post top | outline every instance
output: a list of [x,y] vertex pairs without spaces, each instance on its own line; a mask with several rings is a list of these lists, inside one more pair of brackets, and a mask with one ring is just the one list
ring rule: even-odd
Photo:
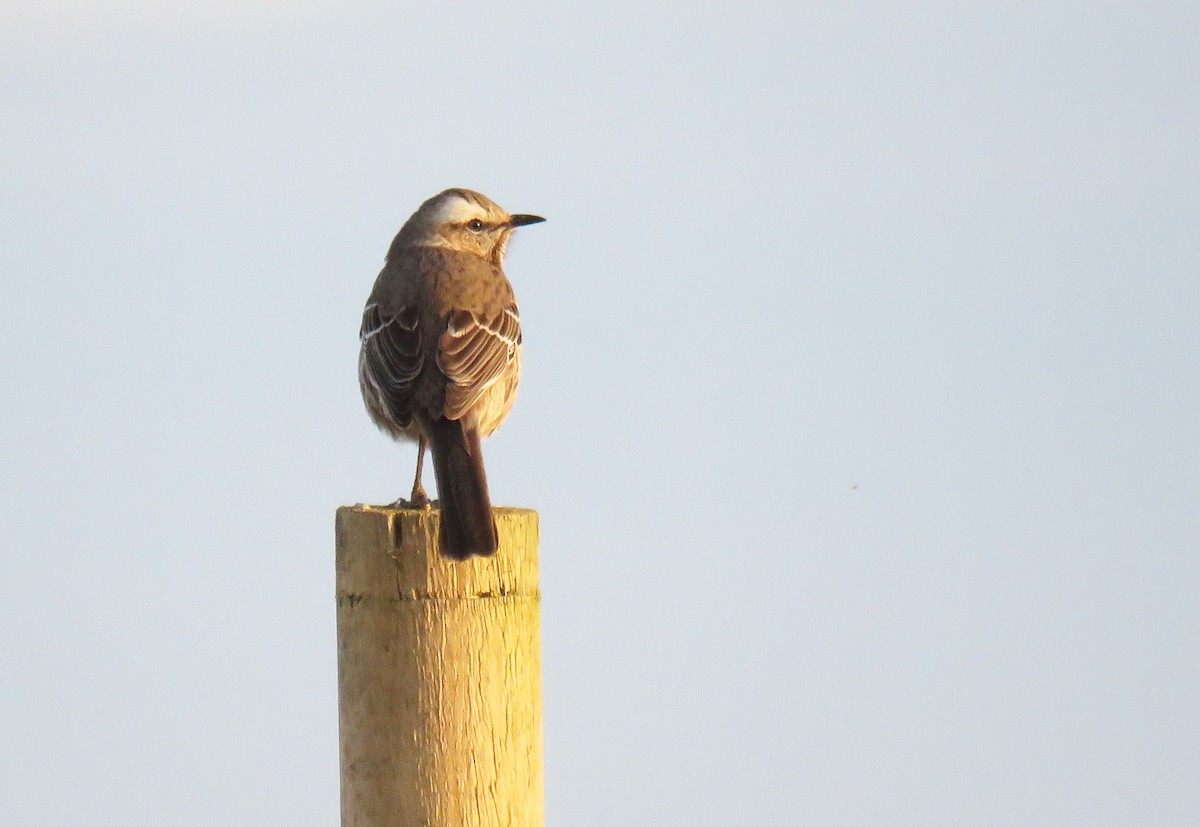
[[476,599],[538,596],[538,514],[530,509],[501,507],[493,509],[500,541],[499,551],[491,557],[474,557],[464,562],[450,561],[439,554],[437,540],[440,517],[438,509],[406,509],[359,504],[338,508],[336,524],[339,583],[378,582],[376,578],[355,578],[353,573],[388,562],[395,567],[394,592],[387,596],[400,599]]

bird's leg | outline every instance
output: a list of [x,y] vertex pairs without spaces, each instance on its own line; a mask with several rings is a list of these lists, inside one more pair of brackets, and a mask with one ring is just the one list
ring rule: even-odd
[[409,500],[399,499],[391,505],[396,508],[419,509],[429,508],[431,503],[422,484],[422,475],[423,463],[426,447],[426,438],[422,435],[418,440],[418,454],[413,488]]
[[419,437],[418,446],[418,455],[413,488],[411,494],[410,502],[412,507],[423,508],[428,507],[430,502],[422,483],[422,476],[423,462],[426,449],[426,441],[423,435]]

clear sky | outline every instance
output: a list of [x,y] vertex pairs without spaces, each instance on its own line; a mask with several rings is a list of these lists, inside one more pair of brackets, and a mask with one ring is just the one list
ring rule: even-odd
[[555,825],[1180,825],[1200,822],[1200,4],[1057,3],[258,3],[9,3],[0,8],[0,483],[5,552],[0,577],[0,796],[7,823],[26,825],[332,825],[338,808],[332,521],[338,504],[390,501],[408,490],[414,452],[379,435],[361,407],[355,368],[360,311],[393,233],[424,198],[463,185],[549,222],[519,232],[507,264],[523,310],[525,376],[512,417],[484,447],[495,501],[541,511],[548,824]]

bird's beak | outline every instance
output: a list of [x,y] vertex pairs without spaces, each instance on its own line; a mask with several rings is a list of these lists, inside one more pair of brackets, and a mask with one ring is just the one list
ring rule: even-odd
[[516,214],[510,216],[509,223],[509,227],[517,227],[530,225],[543,222],[547,219],[540,216],[527,214]]

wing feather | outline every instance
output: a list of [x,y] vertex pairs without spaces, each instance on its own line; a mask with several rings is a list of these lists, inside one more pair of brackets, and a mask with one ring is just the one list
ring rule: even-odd
[[402,428],[407,427],[412,417],[414,383],[424,364],[424,358],[421,347],[418,314],[415,307],[404,307],[392,315],[382,314],[377,304],[371,303],[365,308],[360,334],[362,351],[361,368],[365,385],[369,385],[379,405],[395,424]]
[[452,310],[446,320],[446,328],[439,340],[438,367],[449,380],[446,393],[444,414],[450,419],[460,419],[504,373],[506,368],[517,358],[521,337],[519,314],[514,303],[490,317],[464,310]]

